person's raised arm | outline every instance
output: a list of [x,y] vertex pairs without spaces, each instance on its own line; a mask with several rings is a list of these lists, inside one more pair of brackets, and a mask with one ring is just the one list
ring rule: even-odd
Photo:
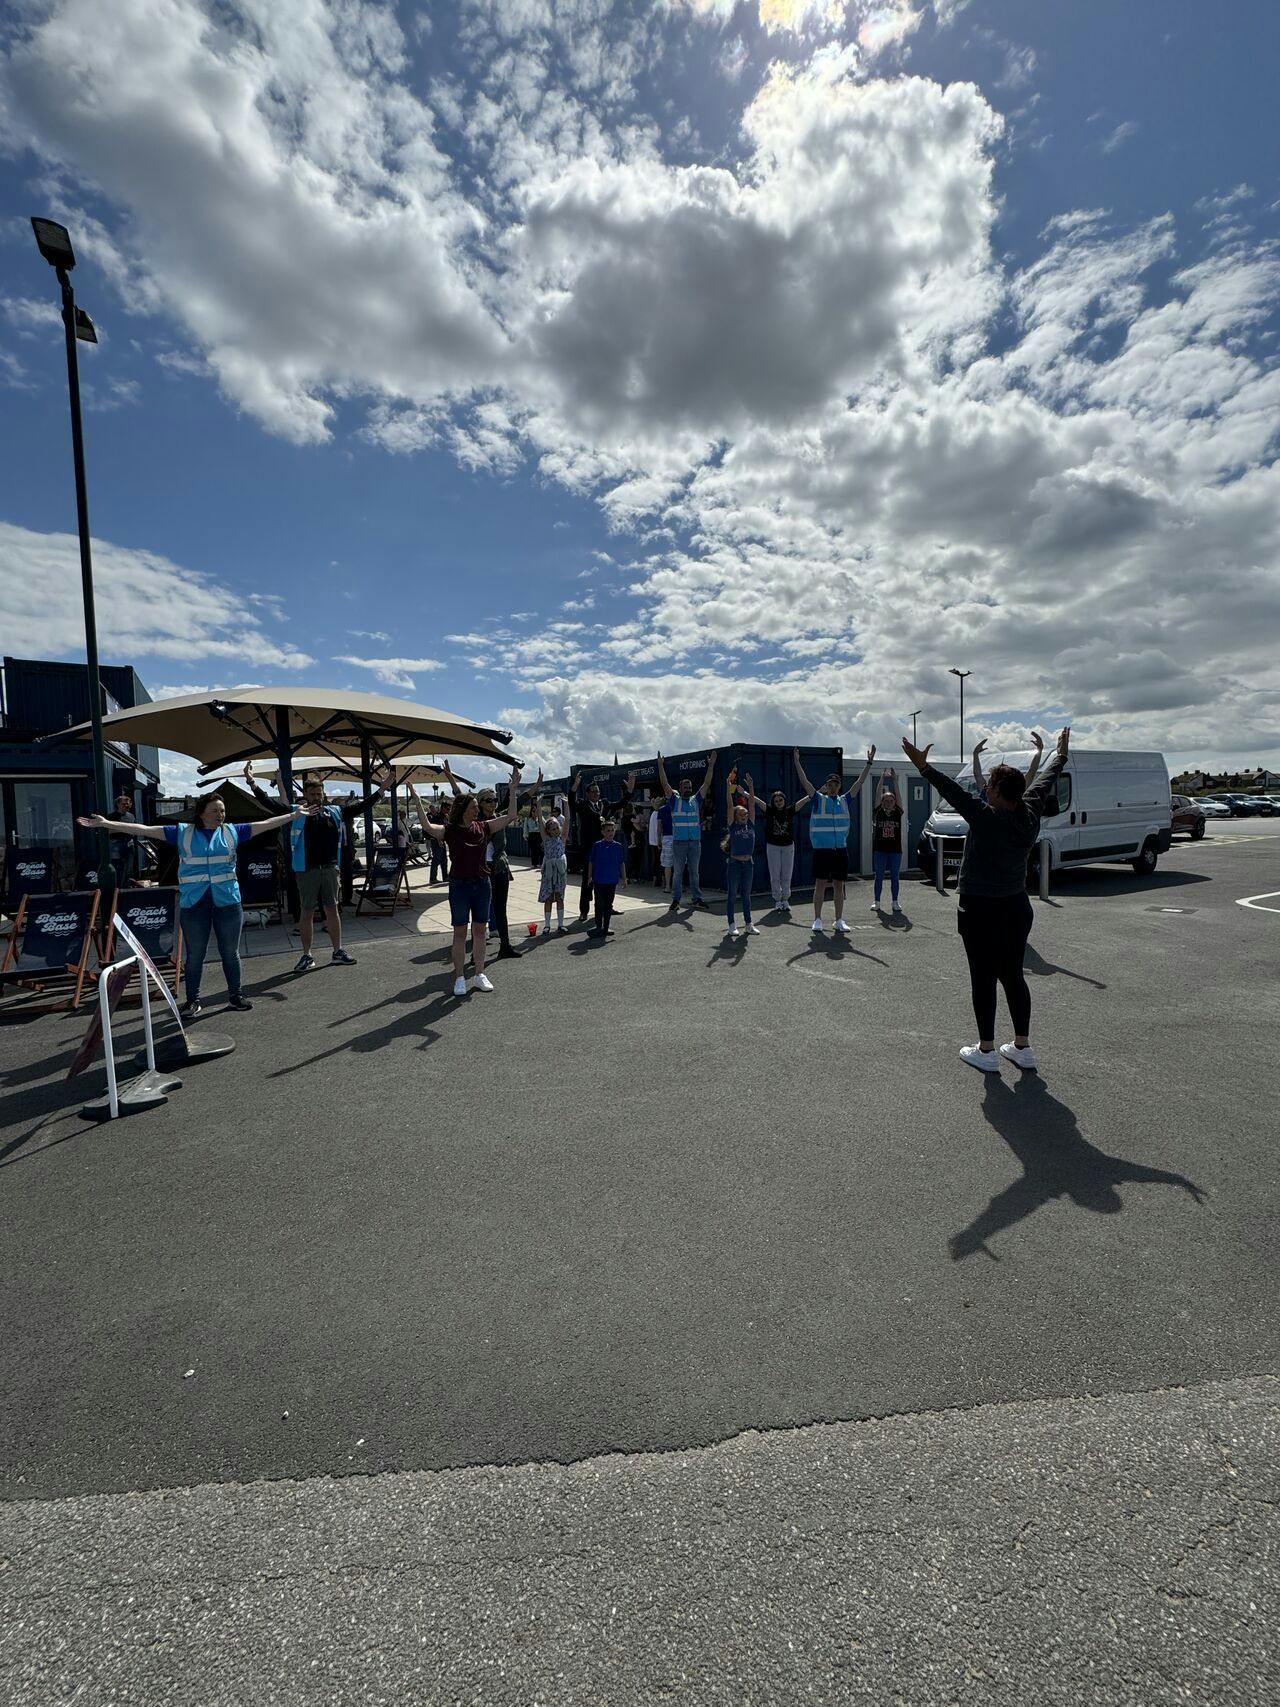
[[715,767],[718,757],[718,750],[712,750],[709,755],[707,769],[699,792],[702,798],[707,798],[710,792],[714,776]]
[[127,836],[158,842],[166,840],[164,827],[130,822],[108,820],[100,814],[78,816],[76,821],[81,827],[101,829],[112,835]]
[[748,796],[748,809],[753,816],[761,811],[764,803],[756,796],[751,773],[744,773],[744,779]]
[[815,793],[815,789],[808,778],[801,763],[799,750],[798,746],[793,749],[793,760],[796,771],[805,792],[804,801],[797,802],[797,809],[807,801],[811,801]]
[[521,770],[520,766],[513,766],[511,778],[508,785],[507,812],[486,821],[486,826],[490,834],[507,827],[515,821]]
[[244,779],[250,791],[257,802],[270,810],[280,810],[285,804],[282,797],[269,795],[257,782],[252,773],[252,760],[247,760],[244,767]]
[[856,781],[848,792],[847,798],[851,801],[859,794],[870,772],[876,753],[876,749],[873,743],[867,750],[864,766]]
[[972,758],[973,774],[979,794],[987,786],[981,763],[981,754],[987,743],[985,738],[974,747]]
[[249,840],[269,831],[282,827],[295,819],[308,816],[306,808],[297,806],[292,809],[255,823],[249,826],[249,836],[243,839]]
[[904,737],[902,743],[906,756],[942,797],[968,822],[987,809],[973,796],[955,780],[928,763],[928,755],[931,749],[931,744],[920,750]]
[[449,785],[453,795],[457,797],[463,792],[452,772],[447,757],[442,764],[442,772]]
[[657,764],[659,784],[665,799],[670,799],[674,792],[669,782],[662,755],[659,751],[657,758]]
[[1041,809],[1067,758],[1069,749],[1070,726],[1062,728],[1057,740],[1054,752],[1046,764],[1042,766],[1032,786],[1024,791],[1024,802],[1037,811]]
[[1030,736],[1035,751],[1025,776],[1025,789],[1029,789],[1035,781],[1043,760],[1044,744],[1042,739],[1037,732],[1032,730]]

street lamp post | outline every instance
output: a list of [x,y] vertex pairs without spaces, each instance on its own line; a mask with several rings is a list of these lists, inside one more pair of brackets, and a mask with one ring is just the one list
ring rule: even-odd
[[917,719],[923,708],[919,708],[909,714],[913,725],[912,742],[913,746],[918,746],[917,727]]
[[[77,340],[97,344],[96,332],[88,315],[77,307],[68,273],[75,267],[74,253],[67,229],[53,221],[33,217],[31,222],[40,254],[54,267],[61,289],[67,361],[86,650],[96,811],[106,817],[110,802],[107,784],[100,681],[78,367]],[[108,922],[114,911],[115,872],[110,860],[106,831],[98,830],[98,882],[103,894],[103,911]]]
[[960,670],[954,667],[948,672],[958,677],[960,686],[959,735],[959,745],[958,756],[963,762],[964,754],[964,737],[963,733],[964,719],[964,680],[973,673],[967,670]]

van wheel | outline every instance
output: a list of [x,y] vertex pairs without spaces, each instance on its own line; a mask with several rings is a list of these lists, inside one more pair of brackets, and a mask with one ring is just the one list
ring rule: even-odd
[[1191,838],[1198,841],[1205,836],[1206,820],[1202,817],[1196,819],[1191,831]]
[[1151,876],[1157,869],[1157,847],[1154,840],[1148,840],[1144,845],[1139,856],[1131,862],[1135,874],[1142,876]]

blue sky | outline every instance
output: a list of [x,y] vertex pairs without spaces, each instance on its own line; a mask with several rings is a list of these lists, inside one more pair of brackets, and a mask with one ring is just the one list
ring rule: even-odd
[[734,740],[893,742],[916,705],[943,731],[953,727],[952,663],[970,667],[970,728],[999,742],[1069,717],[1092,744],[1160,746],[1175,760],[1274,761],[1280,747],[1276,554],[1280,544],[1276,79],[1280,29],[1273,6],[1244,4],[1217,30],[1192,3],[1031,5],[985,0],[770,0],[611,7],[606,0],[473,0],[437,7],[344,0],[24,0],[0,31],[0,645],[15,653],[75,657],[81,643],[60,329],[26,216],[63,217],[78,246],[77,290],[104,338],[83,360],[104,656],[135,664],[154,691],[294,680],[393,692],[514,726],[529,757],[547,764]]

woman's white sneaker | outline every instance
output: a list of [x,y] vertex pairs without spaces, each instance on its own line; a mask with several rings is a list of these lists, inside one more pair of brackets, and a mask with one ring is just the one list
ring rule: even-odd
[[998,1072],[1000,1067],[1000,1056],[995,1050],[985,1051],[978,1046],[963,1046],[959,1052],[960,1058],[974,1068],[986,1073]]
[[480,972],[475,979],[474,984],[475,989],[482,992],[492,992],[494,987],[486,974]]
[[1030,1045],[1021,1048],[1011,1041],[1000,1046],[999,1052],[1003,1057],[1023,1070],[1035,1070],[1037,1065],[1034,1051]]
[[455,997],[461,997],[466,995],[467,991],[467,983],[465,977],[460,976],[455,979],[453,990]]
[[824,928],[821,918],[815,918],[811,926],[811,932],[817,934],[822,934]]

